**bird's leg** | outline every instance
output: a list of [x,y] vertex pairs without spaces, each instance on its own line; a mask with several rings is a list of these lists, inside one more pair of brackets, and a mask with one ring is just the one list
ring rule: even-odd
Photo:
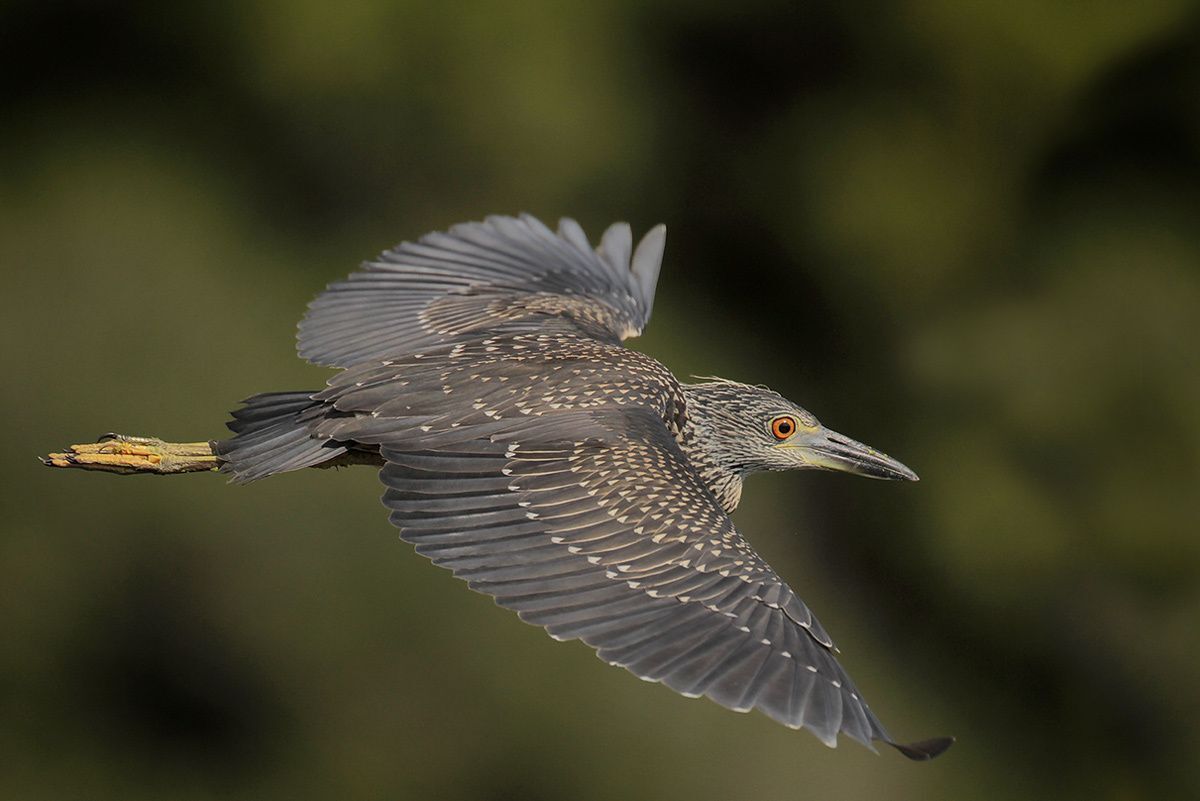
[[[177,474],[218,470],[222,461],[214,451],[212,442],[171,443],[158,438],[106,433],[93,443],[70,445],[63,453],[52,453],[39,459],[48,467],[73,468],[126,475],[139,474]],[[377,451],[352,449],[313,467],[323,469],[361,465],[382,466],[384,462]]]
[[70,445],[64,453],[52,453],[41,459],[48,467],[77,468],[123,474],[149,473],[154,474],[174,474],[217,470],[220,462],[209,442],[173,443],[154,438],[109,433],[102,435],[96,443]]

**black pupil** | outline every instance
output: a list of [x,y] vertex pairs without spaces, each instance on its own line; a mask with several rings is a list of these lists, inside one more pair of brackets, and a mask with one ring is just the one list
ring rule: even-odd
[[778,422],[777,427],[778,432],[784,435],[791,433],[792,425],[790,421],[784,420]]

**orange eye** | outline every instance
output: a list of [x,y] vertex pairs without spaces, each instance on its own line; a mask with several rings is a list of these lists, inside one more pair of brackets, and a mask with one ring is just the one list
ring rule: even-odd
[[772,420],[771,425],[771,433],[779,440],[785,440],[792,436],[797,430],[797,422],[792,416],[780,416]]

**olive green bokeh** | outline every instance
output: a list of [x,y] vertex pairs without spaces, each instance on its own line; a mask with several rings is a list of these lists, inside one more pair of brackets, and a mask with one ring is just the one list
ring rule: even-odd
[[[1200,16],[1194,3],[915,2],[852,8],[829,2],[507,4],[251,2],[233,4],[6,4],[0,12],[0,242],[6,277],[0,333],[5,448],[0,569],[0,797],[25,799],[390,798],[454,799],[781,798],[1157,799],[1200,796],[1200,103]],[[219,435],[226,410],[252,392],[320,386],[327,372],[296,360],[290,336],[308,298],[384,246],[462,220],[519,211],[578,217],[593,234],[615,218],[670,227],[657,310],[642,347],[678,371],[766,383],[814,411],[829,426],[895,454],[922,476],[919,485],[797,474],[752,479],[737,524],[819,614],[872,706],[901,740],[954,733],[959,745],[929,766],[845,744],[831,753],[810,736],[636,681],[576,644],[557,644],[414,554],[387,524],[372,470],[310,471],[234,489],[215,476],[125,478],[44,470],[35,455],[112,430],[186,440]]]

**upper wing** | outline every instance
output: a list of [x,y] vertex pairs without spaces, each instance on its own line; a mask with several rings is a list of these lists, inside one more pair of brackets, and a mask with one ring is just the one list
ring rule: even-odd
[[895,746],[912,759],[928,759],[946,748],[948,741],[898,746],[869,709],[834,656],[831,641],[807,607],[743,539],[688,462],[659,416],[646,408],[632,407],[494,419],[485,424],[460,424],[447,418],[421,425],[376,416],[331,422],[330,431],[382,444],[384,501],[403,537],[425,555],[558,639],[580,639],[596,649],[601,659],[692,697],[703,695],[737,711],[757,709],[790,727],[806,727],[831,747],[841,732],[869,746],[876,739]]
[[416,352],[434,345],[484,336],[490,332],[514,333],[534,331],[550,325],[565,325],[594,337],[616,342],[640,334],[649,319],[665,241],[665,226],[652,228],[634,250],[629,224],[617,223],[608,228],[594,251],[577,222],[563,218],[556,233],[528,214],[518,218],[493,216],[480,223],[467,223],[396,246],[345,279],[332,284],[312,302],[298,329],[298,351],[302,357],[317,364],[344,367],[371,359]]

